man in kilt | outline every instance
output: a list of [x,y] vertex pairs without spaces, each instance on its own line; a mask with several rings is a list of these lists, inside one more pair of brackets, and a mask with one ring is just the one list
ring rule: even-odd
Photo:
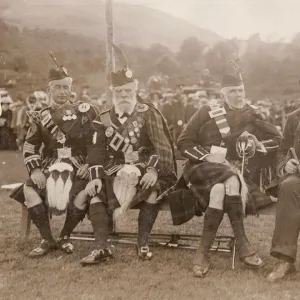
[[[31,219],[38,229],[42,239],[41,245],[30,252],[29,257],[39,257],[45,255],[51,250],[59,248],[67,253],[72,253],[74,249],[68,238],[75,227],[84,217],[86,213],[86,203],[88,199],[84,189],[88,181],[88,167],[92,167],[96,158],[93,145],[93,136],[98,132],[98,140],[100,140],[102,127],[93,121],[100,112],[98,108],[86,103],[70,103],[69,98],[72,91],[72,79],[65,68],[61,67],[56,69],[51,69],[49,73],[48,92],[52,105],[40,111],[31,113],[32,124],[28,131],[23,148],[24,161],[30,177],[25,184],[13,191],[10,197],[26,205]],[[61,214],[66,210],[67,212],[64,226],[57,241],[53,237],[49,221],[49,212]],[[97,150],[97,161],[101,160],[106,150],[103,144],[102,148]],[[102,137],[105,138],[103,131]]]
[[[255,213],[258,208],[270,204],[272,200],[261,192],[251,177],[251,167],[255,158],[262,163],[268,156],[271,151],[277,148],[281,138],[280,134],[274,126],[264,121],[255,109],[246,104],[244,87],[241,75],[238,68],[234,65],[223,74],[221,95],[224,102],[223,106],[213,106],[206,105],[200,108],[190,120],[178,140],[178,148],[182,155],[189,159],[183,170],[183,175],[174,187],[167,194],[170,199],[170,205],[174,224],[179,225],[189,220],[195,215],[200,215],[205,212],[202,240],[200,246],[195,255],[193,265],[194,276],[201,277],[206,275],[210,268],[210,262],[209,251],[214,241],[216,233],[226,211],[237,240],[237,247],[240,258],[246,265],[253,267],[261,267],[263,262],[253,249],[245,234],[243,220],[246,207],[246,213]],[[250,159],[244,168],[244,177],[239,170],[243,154]],[[248,204],[246,206],[247,193],[247,185],[249,190]]]
[[163,118],[159,111],[150,104],[142,103],[137,95],[137,81],[133,76],[132,71],[126,67],[128,63],[124,63],[124,69],[112,74],[112,96],[113,107],[100,115],[100,121],[105,128],[107,155],[106,163],[94,167],[91,179],[86,188],[86,193],[92,197],[89,214],[95,236],[95,249],[86,257],[81,260],[82,265],[96,264],[113,256],[107,244],[108,230],[108,212],[114,211],[115,220],[121,216],[130,207],[139,207],[138,226],[137,252],[140,259],[149,261],[152,257],[152,253],[149,248],[150,233],[159,212],[159,205],[156,200],[158,195],[170,187],[176,182],[174,154],[171,138]]
[[300,187],[299,164],[298,158],[300,157],[300,109],[297,109],[288,116],[284,131],[283,136],[277,157],[277,171],[278,177],[270,187],[270,191],[275,189],[275,193],[278,197],[276,212],[276,219],[272,242],[271,255],[279,260],[278,264],[271,273],[267,277],[268,281],[273,282],[283,279],[288,275],[296,271],[295,264],[297,249],[297,244],[300,227]]

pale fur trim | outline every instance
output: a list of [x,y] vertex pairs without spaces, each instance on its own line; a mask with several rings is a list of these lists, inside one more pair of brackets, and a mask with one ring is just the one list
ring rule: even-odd
[[70,193],[72,186],[73,183],[71,177],[72,173],[69,173],[66,182],[62,178],[60,173],[59,176],[56,181],[52,176],[52,173],[48,178],[46,184],[47,196],[47,200],[49,207],[57,210],[60,212],[64,212],[68,206],[70,197]]

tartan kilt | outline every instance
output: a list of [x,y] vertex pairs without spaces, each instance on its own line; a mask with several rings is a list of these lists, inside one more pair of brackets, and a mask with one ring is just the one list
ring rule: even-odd
[[[8,196],[11,198],[22,204],[26,203],[25,202],[25,198],[23,189],[24,185],[31,186],[41,198],[45,203],[46,197],[46,189],[39,189],[34,183],[30,177],[29,177],[26,182],[22,185],[14,189],[10,195]],[[73,179],[72,188],[71,186],[70,195],[70,201],[74,200],[75,196],[85,189],[86,185],[87,185],[88,181],[87,179],[81,179],[75,175]],[[47,157],[49,158],[44,159],[42,163],[42,171],[46,178],[47,179],[49,175],[49,171],[48,170],[50,166],[54,163],[56,159],[55,158],[51,158]],[[76,173],[78,169],[69,159],[63,159],[62,162],[64,162],[68,163],[72,165],[74,169],[74,173]]]
[[[195,216],[201,216],[205,211],[209,203],[209,197],[211,189],[215,184],[224,182],[227,179],[238,173],[230,166],[222,164],[206,162],[196,163],[188,162],[184,168],[182,176],[173,187],[168,190],[163,198],[169,201],[174,225],[180,225],[188,221]],[[246,215],[256,215],[260,209],[269,205],[272,203],[271,198],[261,191],[259,187],[246,172],[244,179],[248,189],[248,200],[246,204]],[[187,185],[190,183],[192,184],[189,190]]]
[[[175,173],[168,176],[158,176],[158,179],[155,185],[146,190],[141,188],[141,187],[138,183],[137,188],[137,192],[133,198],[131,202],[130,208],[139,208],[140,203],[146,200],[150,195],[152,191],[157,191],[158,196],[159,195],[173,186],[174,186],[177,180]],[[102,188],[98,196],[103,202],[107,207],[108,212],[112,213],[115,208],[120,207],[120,205],[113,191],[113,183],[116,176],[112,175],[108,176],[104,180],[105,183]],[[142,176],[146,173],[142,172]]]
[[[13,190],[9,197],[15,200],[21,204],[24,204],[25,202],[24,190],[23,189],[24,185],[30,186],[34,189],[44,202],[45,202],[46,198],[46,189],[40,189],[35,185],[31,179],[30,177],[24,184],[18,187]],[[74,199],[77,194],[84,190],[88,182],[88,180],[82,179],[75,177],[73,181],[72,187],[70,191],[70,202]]]

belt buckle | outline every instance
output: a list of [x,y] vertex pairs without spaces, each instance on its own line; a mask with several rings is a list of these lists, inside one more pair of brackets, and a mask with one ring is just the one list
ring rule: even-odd
[[57,150],[58,158],[62,159],[65,158],[69,158],[73,155],[72,154],[71,148],[64,147],[66,148],[58,148]]
[[116,132],[115,136],[114,136],[109,145],[110,145],[110,147],[116,151],[118,151],[120,147],[124,140],[124,137],[117,132]]

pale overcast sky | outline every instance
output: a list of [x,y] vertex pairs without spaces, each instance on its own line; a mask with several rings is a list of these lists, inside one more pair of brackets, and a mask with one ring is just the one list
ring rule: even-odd
[[148,6],[188,20],[200,27],[212,30],[226,38],[238,37],[241,38],[247,38],[252,34],[257,32],[261,33],[262,38],[276,40],[280,38],[289,39],[297,32],[300,32],[300,0],[114,0],[116,1]]

